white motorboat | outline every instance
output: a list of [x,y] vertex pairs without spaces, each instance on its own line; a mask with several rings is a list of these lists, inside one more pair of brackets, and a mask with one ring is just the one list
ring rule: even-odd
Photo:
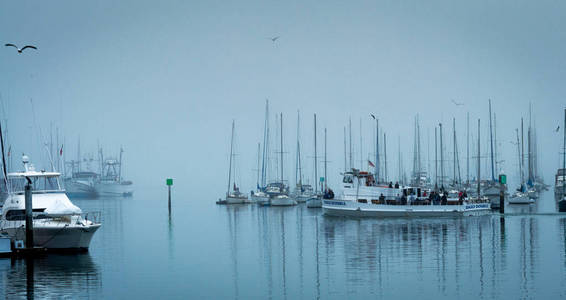
[[34,246],[51,249],[84,250],[88,249],[93,235],[101,225],[93,216],[89,217],[70,201],[60,183],[60,173],[54,172],[36,171],[26,155],[23,159],[25,171],[7,174],[8,194],[4,204],[0,221],[0,236],[7,237],[13,240],[25,240],[25,198],[24,189],[28,179],[32,186],[32,195]]

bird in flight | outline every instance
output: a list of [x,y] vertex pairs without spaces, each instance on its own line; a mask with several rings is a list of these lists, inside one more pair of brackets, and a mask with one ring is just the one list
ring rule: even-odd
[[281,36],[277,36],[268,38],[269,39],[273,42],[276,42],[280,37]]
[[451,98],[452,103],[456,105],[457,106],[461,106],[465,104],[463,103],[459,103],[452,99]]
[[375,120],[377,118],[372,114],[370,114],[373,119]]
[[555,131],[555,132],[559,132],[560,128],[560,126],[558,126]]
[[38,49],[36,47],[31,45],[27,45],[22,48],[21,49],[17,47],[17,46],[13,44],[8,43],[4,45],[7,47],[13,47],[17,49],[18,53],[21,53],[26,49],[28,48],[36,50]]

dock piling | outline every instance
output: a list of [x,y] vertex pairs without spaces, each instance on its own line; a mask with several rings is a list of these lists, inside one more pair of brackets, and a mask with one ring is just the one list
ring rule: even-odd
[[25,211],[26,229],[25,227],[26,233],[26,241],[25,245],[27,249],[31,249],[34,247],[33,224],[33,214],[31,181],[27,176],[26,178],[28,182],[25,186]]

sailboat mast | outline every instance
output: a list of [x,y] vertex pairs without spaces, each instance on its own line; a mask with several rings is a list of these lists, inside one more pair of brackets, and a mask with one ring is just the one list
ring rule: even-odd
[[376,161],[375,165],[376,175],[376,179],[375,177],[376,183],[379,183],[380,168],[379,159],[379,121],[380,120],[376,119]]
[[347,139],[346,136],[346,126],[344,126],[344,172],[348,171],[347,170],[347,156],[346,139]]
[[520,183],[522,186],[523,182],[523,174],[522,169],[521,152],[519,140],[519,136],[518,129],[516,129],[517,145],[517,149],[518,153],[519,165],[520,179],[521,181]]
[[453,145],[454,153],[454,180],[453,182],[455,186],[456,184],[456,118],[452,118],[452,129],[454,136],[454,147]]
[[324,132],[325,136],[324,145],[325,145],[324,150],[324,190],[326,193],[327,187],[327,128],[325,128]]
[[384,131],[384,142],[383,140],[384,146],[384,178],[387,183],[388,178],[387,173],[387,163],[386,140],[386,134]]
[[281,168],[281,184],[283,184],[283,128],[282,113],[280,113],[280,150]]
[[523,118],[521,118],[521,184],[523,184],[523,178],[524,178],[523,174],[525,167],[525,146],[523,130]]
[[351,116],[349,119],[349,167],[351,168],[353,167],[352,160],[352,133]]
[[7,170],[5,157],[4,144],[4,137],[1,124],[1,120],[0,123],[0,142],[2,154],[2,169],[4,177],[4,181],[6,189],[6,192],[9,192],[8,191]]
[[442,129],[442,123],[439,123],[439,127],[440,143],[440,174],[441,172],[440,179],[440,184],[443,189],[444,170],[443,165],[444,160],[443,159],[443,141],[442,136],[443,138]]
[[233,148],[234,132],[235,122],[234,119],[232,123],[231,138],[230,148],[229,167],[229,175],[228,182],[227,195],[229,195],[230,191],[231,180],[232,170],[232,164],[233,152]]
[[299,141],[300,115],[298,110],[297,115],[297,138],[296,157],[296,163],[295,180],[295,184],[298,185],[302,176],[299,175],[301,171],[300,160],[300,145]]
[[495,178],[494,161],[494,157],[493,138],[492,119],[491,101],[489,98],[489,115],[490,135],[490,139],[491,159],[491,172],[492,182],[495,182]]
[[469,186],[469,174],[470,176],[469,169],[470,165],[469,154],[470,135],[469,130],[469,112],[467,112],[467,162],[466,160],[467,168],[466,167],[467,175],[467,181],[466,185]]
[[[360,124],[359,122],[360,128],[360,133],[359,131],[360,137],[360,169],[361,171],[364,167],[364,163],[363,159],[364,159],[363,153],[363,149],[362,144],[363,146],[362,136],[363,138],[362,129],[362,120],[360,116]],[[325,130],[326,132],[326,127]]]
[[268,150],[269,125],[268,118],[269,120],[268,100],[266,99],[265,117],[264,126],[263,148],[262,156],[261,179],[261,188],[264,188],[266,185],[266,173],[267,169],[266,158],[268,154],[269,148]]
[[257,157],[257,173],[256,188],[259,188],[260,174],[260,155],[261,143],[258,142]]
[[[314,180],[315,186],[315,193],[319,192],[318,191],[318,183],[317,164],[317,131],[316,118],[316,114],[314,114],[314,166],[315,176]],[[350,142],[351,140],[351,135],[350,137]]]
[[564,114],[564,125],[563,129],[564,135],[563,148],[563,185],[562,183],[563,188],[562,199],[566,196],[566,182],[564,182],[564,178],[566,175],[564,172],[566,172],[566,109],[565,107]]
[[480,140],[481,142],[480,133],[480,119],[478,119],[478,144],[477,163],[477,190],[478,200],[480,199],[480,195],[481,191],[480,186],[481,188],[481,176],[480,171],[481,167],[480,154]]
[[434,184],[437,188],[438,186],[438,132],[436,126],[434,128]]

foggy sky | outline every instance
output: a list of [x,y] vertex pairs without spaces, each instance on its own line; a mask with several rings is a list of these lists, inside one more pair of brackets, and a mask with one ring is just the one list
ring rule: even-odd
[[[362,118],[363,156],[373,156],[373,121],[368,114],[375,113],[388,137],[388,165],[390,177],[396,177],[399,139],[407,174],[412,170],[413,121],[417,112],[421,119],[423,163],[426,167],[428,136],[433,160],[434,125],[444,122],[447,156],[451,157],[451,119],[456,117],[461,169],[465,172],[466,112],[470,113],[471,131],[476,138],[478,117],[482,123],[482,156],[487,151],[488,99],[492,99],[503,167],[512,182],[517,178],[517,153],[513,141],[522,116],[528,119],[528,106],[531,101],[538,134],[541,169],[546,182],[552,184],[563,136],[553,130],[563,123],[566,88],[566,4],[562,1],[338,1],[4,1],[0,3],[0,43],[33,44],[40,49],[17,54],[14,48],[0,48],[0,94],[3,105],[2,116],[14,154],[14,165],[19,167],[20,154],[26,152],[37,165],[47,165],[47,158],[40,146],[39,127],[45,141],[58,127],[66,158],[74,160],[79,135],[83,153],[95,152],[98,141],[109,155],[125,148],[124,176],[138,185],[163,186],[165,177],[175,177],[176,184],[212,199],[222,196],[226,187],[231,121],[236,120],[238,181],[245,192],[255,186],[256,144],[262,140],[265,98],[269,98],[272,123],[276,113],[282,112],[284,124],[285,178],[294,184],[294,170],[297,109],[302,113],[301,135],[305,171],[312,180],[313,113],[317,113],[319,129],[319,156],[323,153],[323,128],[328,127],[329,183],[335,185],[344,166],[343,128],[352,117],[355,167],[360,166],[359,139]],[[267,38],[281,36],[275,44]],[[453,105],[451,98],[465,105]]]

